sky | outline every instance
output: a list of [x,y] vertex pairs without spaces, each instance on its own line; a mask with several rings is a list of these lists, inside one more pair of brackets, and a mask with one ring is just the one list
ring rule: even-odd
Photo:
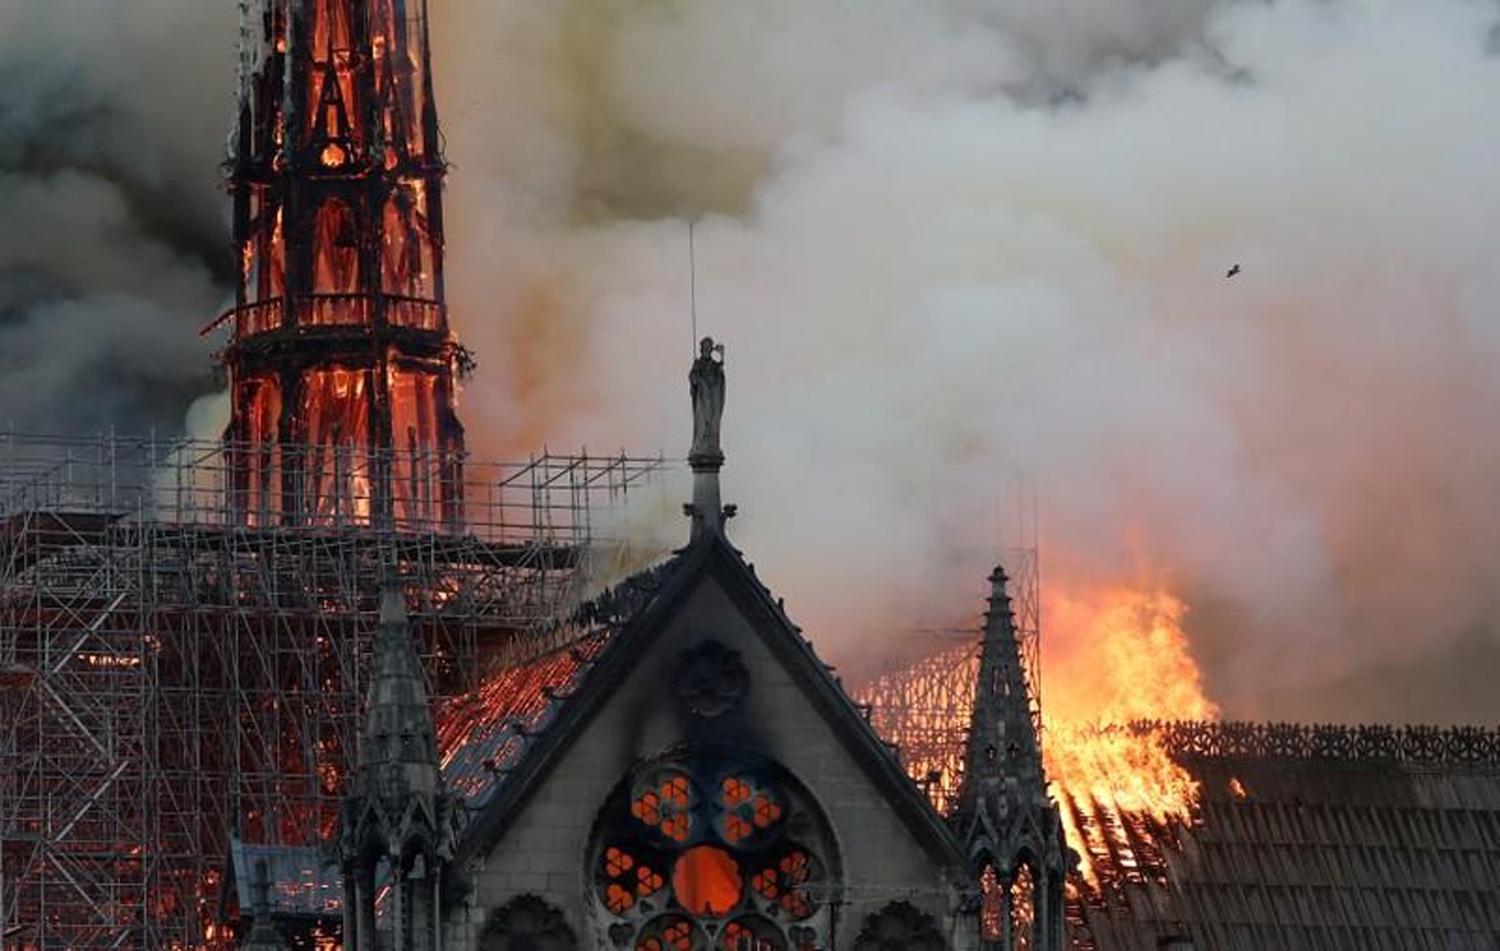
[[[1046,590],[1064,595],[1112,585],[1167,589],[1179,600],[1208,691],[1229,716],[1500,721],[1490,678],[1500,667],[1500,244],[1499,7],[1481,2],[1092,0],[432,0],[437,86],[449,161],[448,269],[454,325],[480,361],[459,407],[477,456],[522,456],[539,445],[684,453],[690,436],[688,222],[696,222],[697,328],[727,343],[726,499],[740,505],[733,536],[829,656],[852,664],[914,628],[966,623],[979,611],[989,567],[1017,537],[1016,497],[1036,495]],[[33,431],[178,430],[213,404],[212,341],[195,333],[229,302],[228,206],[218,182],[232,107],[237,11],[227,0],[19,0],[0,8],[0,399],[8,424]],[[656,527],[670,541],[687,528],[674,518]]]

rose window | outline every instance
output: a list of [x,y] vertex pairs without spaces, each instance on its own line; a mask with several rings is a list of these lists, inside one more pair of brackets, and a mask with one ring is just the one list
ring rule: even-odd
[[591,880],[600,911],[601,929],[621,951],[817,951],[825,946],[834,882],[829,863],[833,854],[826,822],[806,791],[780,768],[740,756],[705,755],[677,758],[636,773],[614,792],[601,815],[592,856]]

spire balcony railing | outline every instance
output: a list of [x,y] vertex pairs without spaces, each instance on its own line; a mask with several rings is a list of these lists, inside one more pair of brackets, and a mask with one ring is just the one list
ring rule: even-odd
[[[302,326],[370,326],[378,304],[383,304],[386,322],[390,326],[437,332],[443,330],[445,306],[429,299],[393,294],[339,294],[320,293],[296,296],[298,323]],[[274,297],[229,309],[201,331],[205,335],[228,323],[233,323],[234,338],[238,340],[281,329],[285,326],[285,299]]]

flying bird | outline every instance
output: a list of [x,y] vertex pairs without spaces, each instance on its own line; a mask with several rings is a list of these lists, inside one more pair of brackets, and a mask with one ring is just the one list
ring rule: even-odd
[[1230,268],[1226,274],[1226,278],[1232,278],[1241,273],[1241,266],[1237,263]]

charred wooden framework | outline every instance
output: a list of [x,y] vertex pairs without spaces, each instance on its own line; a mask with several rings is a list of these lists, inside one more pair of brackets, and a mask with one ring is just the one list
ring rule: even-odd
[[235,305],[218,323],[229,323],[232,335],[223,356],[231,385],[233,413],[225,444],[246,447],[230,489],[230,502],[251,524],[442,521],[455,526],[461,521],[464,433],[455,411],[455,380],[470,360],[451,334],[444,290],[442,184],[446,172],[433,91],[426,0],[246,0],[243,9],[239,111],[228,171],[233,204],[233,237],[240,266]]

